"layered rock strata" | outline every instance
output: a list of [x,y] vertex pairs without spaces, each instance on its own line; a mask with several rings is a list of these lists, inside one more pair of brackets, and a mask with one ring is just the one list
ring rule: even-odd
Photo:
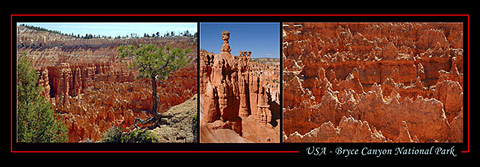
[[[463,142],[463,23],[283,23],[284,92],[283,96],[284,112],[284,142]],[[344,127],[356,127],[354,131],[343,131]]]

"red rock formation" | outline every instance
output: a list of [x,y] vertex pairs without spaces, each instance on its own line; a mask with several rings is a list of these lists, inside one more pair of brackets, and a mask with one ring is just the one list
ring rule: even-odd
[[108,63],[102,63],[80,64],[71,65],[68,63],[62,63],[58,66],[51,66],[47,67],[49,72],[48,76],[51,81],[50,86],[53,90],[50,94],[51,97],[55,97],[56,95],[64,93],[74,97],[82,93],[84,88],[90,87],[96,83],[101,82],[113,83],[116,82],[132,82],[135,78],[132,71],[126,69],[126,65],[121,63],[114,64]]
[[402,143],[408,143],[415,142],[413,141],[408,129],[407,123],[404,121],[403,121],[399,131],[400,131],[398,136],[395,140],[395,142]]
[[48,69],[44,68],[42,69],[40,69],[37,73],[40,77],[38,81],[38,86],[42,88],[41,96],[49,97],[50,92],[50,88],[51,89],[49,84]]
[[[202,50],[200,54],[200,63],[201,123],[201,142],[279,142],[279,130],[278,126],[280,110],[279,105],[278,91],[279,87],[278,83],[274,83],[273,80],[279,81],[279,77],[278,68],[273,68],[267,64],[259,64],[255,62],[251,62],[250,57],[251,52],[240,52],[240,56],[235,56],[230,53],[231,49],[228,43],[229,35],[229,31],[222,31],[222,37],[224,43],[220,54],[215,54]],[[232,140],[226,140],[231,130],[238,134],[231,136]],[[244,139],[240,140],[233,140],[240,137]]]
[[[69,83],[73,82],[72,76],[68,82],[62,82],[65,78],[59,79],[51,78],[68,86],[64,89],[58,90],[80,90],[76,97],[71,91],[63,91],[55,92],[53,100],[54,110],[62,114],[69,127],[69,142],[77,142],[89,139],[93,141],[97,141],[101,139],[104,131],[109,129],[113,126],[120,126],[125,129],[133,124],[135,118],[145,119],[150,116],[145,112],[151,110],[152,106],[151,86],[150,81],[146,79],[134,80],[129,77],[123,77],[118,74],[129,74],[127,73],[113,72],[105,69],[113,70],[113,68],[103,68],[103,72],[99,70],[98,74],[93,74],[92,84],[82,89],[81,85],[89,85],[87,84],[78,84],[80,88],[69,89]],[[194,69],[196,69],[196,62],[174,72],[163,84],[158,83],[157,90],[159,98],[159,102],[158,107],[160,112],[165,112],[171,107],[182,103],[197,92],[197,86],[196,82],[197,74]],[[98,66],[98,70],[104,66]],[[114,74],[113,76],[105,74]],[[63,70],[64,72],[69,70]]]
[[[459,40],[463,40],[462,23],[283,23],[284,81],[284,132],[285,142],[462,142],[463,122],[463,99],[463,50]],[[354,132],[347,132],[353,140],[339,137],[335,127],[339,128],[343,117],[351,117],[362,122],[367,122],[369,126],[381,132],[384,140],[374,140],[361,137],[374,132],[366,131],[361,134]]]
[[359,121],[352,117],[347,117],[343,116],[337,128],[330,122],[326,122],[319,127],[314,129],[304,135],[294,132],[284,139],[289,142],[305,142],[309,143],[320,142],[329,142],[333,143],[340,142],[386,142],[386,138],[382,134],[375,129],[372,129],[369,125],[367,121]]

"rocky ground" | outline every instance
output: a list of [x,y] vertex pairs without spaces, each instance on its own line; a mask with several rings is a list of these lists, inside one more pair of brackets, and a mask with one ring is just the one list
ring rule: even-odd
[[[129,58],[121,59],[117,58],[118,54],[117,47],[124,44],[152,43],[162,46],[168,45],[173,47],[188,48],[194,51],[197,46],[195,39],[184,37],[139,38],[117,39],[79,39],[42,31],[36,31],[20,26],[17,30],[18,44],[18,56],[25,55],[31,59],[33,67],[39,71],[39,85],[43,87],[43,94],[53,106],[56,113],[62,116],[68,126],[69,134],[69,142],[95,142],[101,139],[104,132],[114,126],[119,126],[125,129],[132,126],[135,118],[144,119],[150,117],[147,113],[152,107],[152,90],[150,81],[146,79],[137,79],[138,70],[126,68],[131,61]],[[188,55],[193,58],[192,63],[170,75],[165,84],[157,83],[158,104],[159,112],[165,112],[173,106],[180,104],[197,94],[197,54],[193,52]]]
[[284,129],[283,136],[285,142],[451,142],[463,142],[463,23],[284,23],[283,28],[284,87],[283,98]]
[[193,119],[198,119],[197,114],[197,93],[193,97],[178,105],[172,107],[167,111],[162,114],[169,118],[164,118],[160,126],[152,130],[158,137],[158,142],[163,143],[189,143],[198,142],[197,138],[197,134],[194,133],[195,130],[198,134],[198,128],[197,124],[198,120]]

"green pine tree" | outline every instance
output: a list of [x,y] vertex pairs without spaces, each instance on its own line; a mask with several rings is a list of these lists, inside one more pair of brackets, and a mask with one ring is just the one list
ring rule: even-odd
[[132,68],[138,68],[140,73],[140,78],[150,78],[152,85],[152,92],[153,106],[150,112],[155,116],[146,120],[146,121],[138,119],[144,124],[152,122],[159,119],[160,115],[157,110],[157,81],[161,82],[167,79],[171,72],[183,67],[192,61],[185,56],[190,52],[190,49],[172,48],[168,46],[164,47],[159,47],[154,44],[140,44],[139,46],[129,45],[120,46],[118,49],[120,52],[120,57],[134,57]]
[[65,123],[61,119],[57,119],[51,106],[47,101],[46,98],[40,95],[41,88],[37,86],[38,79],[39,77],[36,70],[30,68],[30,64],[26,56],[22,56],[17,61],[18,78],[17,79],[17,121],[17,142],[36,143],[52,143],[67,142],[68,140],[67,132],[68,130]]

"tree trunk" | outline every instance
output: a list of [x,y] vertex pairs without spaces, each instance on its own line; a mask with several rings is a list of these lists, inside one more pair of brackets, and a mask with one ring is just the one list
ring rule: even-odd
[[[158,121],[162,121],[161,120],[162,115],[157,113],[157,107],[158,103],[157,98],[157,94],[156,89],[157,91],[156,79],[155,77],[151,77],[152,87],[152,96],[153,104],[151,112],[150,112],[153,116],[143,120],[139,118],[135,118],[134,124],[130,127],[135,126],[136,128],[140,128],[137,126],[137,122],[139,122],[143,125]],[[156,123],[155,124],[150,126],[152,129],[157,126]]]
[[155,116],[157,115],[157,103],[158,105],[157,98],[157,94],[156,90],[157,90],[156,80],[155,76],[153,76],[151,77],[152,85],[152,95],[153,105],[151,113]]

